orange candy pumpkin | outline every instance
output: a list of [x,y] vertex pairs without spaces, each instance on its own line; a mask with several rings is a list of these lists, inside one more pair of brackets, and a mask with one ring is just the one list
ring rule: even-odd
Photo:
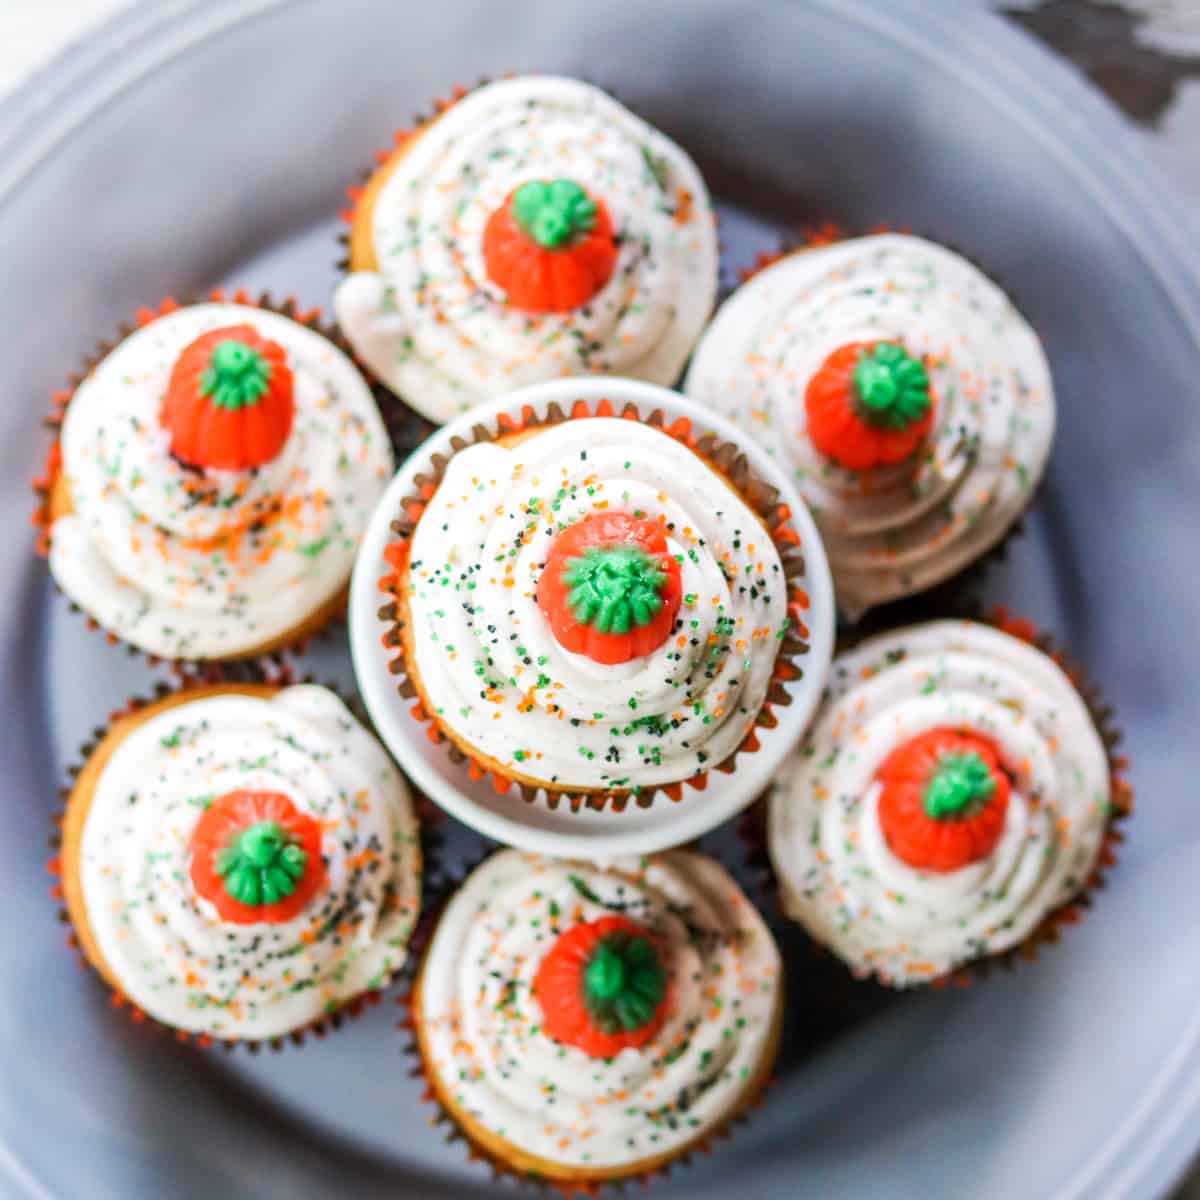
[[286,922],[300,913],[325,882],[325,870],[320,851],[321,832],[319,822],[298,810],[288,796],[281,793],[237,790],[223,795],[210,804],[194,828],[190,842],[191,857],[189,874],[195,892],[213,905],[222,921],[237,925]]
[[483,255],[488,278],[505,293],[508,305],[529,313],[566,312],[585,304],[606,284],[615,269],[617,250],[611,219],[602,200],[592,198],[571,180],[560,179],[552,181],[531,181],[515,189],[491,215],[483,233]]
[[239,471],[258,467],[276,458],[288,438],[294,418],[293,376],[281,346],[260,336],[251,324],[243,324],[212,330],[193,341],[181,352],[172,369],[161,413],[161,422],[170,435],[170,451],[179,461],[204,469]]
[[881,786],[878,802],[878,819],[887,844],[898,858],[917,869],[943,873],[953,871],[991,855],[1003,832],[1011,785],[993,742],[973,732],[942,727],[929,730],[906,741],[891,752],[879,767],[876,777]]
[[622,916],[615,915],[575,926],[561,934],[544,958],[534,978],[533,994],[542,1010],[544,1031],[551,1039],[578,1048],[591,1057],[608,1059],[626,1048],[644,1045],[660,1030],[668,1012],[667,977],[658,943],[646,929]]
[[809,381],[805,394],[806,434],[820,453],[846,469],[862,471],[900,463],[914,453],[932,427],[935,406],[925,366],[894,341],[848,343],[832,351]]
[[618,512],[593,513],[557,534],[538,581],[536,600],[560,646],[609,666],[652,653],[670,636],[682,599],[679,565],[668,551],[665,535],[659,523]]

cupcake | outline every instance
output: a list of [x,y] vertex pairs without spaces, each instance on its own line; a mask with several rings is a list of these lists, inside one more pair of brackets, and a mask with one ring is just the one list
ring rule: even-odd
[[598,89],[573,79],[533,76],[508,79],[477,88],[404,136],[355,197],[348,242],[348,274],[335,293],[335,314],[359,356],[381,381],[431,421],[442,422],[512,388],[563,376],[613,374],[667,384],[675,383],[716,301],[718,255],[714,215],[704,182],[690,158],[673,142]]
[[[784,684],[802,674],[797,662],[814,638],[821,648],[831,643],[832,618],[819,544],[804,547],[775,491],[756,477],[738,448],[709,434],[697,438],[685,417],[666,426],[661,410],[644,414],[630,403],[618,418],[607,399],[592,407],[581,399],[568,417],[556,402],[539,415],[527,404],[518,420],[501,413],[494,432],[477,423],[467,439],[453,437],[451,456],[432,455],[433,474],[416,476],[420,492],[401,501],[381,586],[392,598],[379,614],[391,626],[385,637],[402,695],[418,700],[415,712],[473,773],[488,772],[501,792],[515,782],[526,797],[622,811],[630,799],[646,807],[659,789],[678,801],[683,781],[702,789],[713,769],[729,771],[737,754],[757,750],[756,726],[773,726],[772,704],[792,701]],[[825,663],[814,660],[807,693],[815,705]],[[807,586],[818,580],[811,611]]]
[[1111,859],[1112,822],[1132,809],[1131,794],[1110,751],[1117,738],[1106,727],[1107,709],[1089,702],[1054,659],[1026,640],[980,622],[935,621],[874,636],[835,659],[822,710],[796,755],[779,774],[769,799],[768,846],[786,912],[858,974],[897,988],[919,986],[1054,937]]
[[418,913],[422,864],[416,819],[406,784],[383,750],[335,694],[321,687],[219,684],[194,687],[118,715],[86,758],[68,794],[58,871],[69,918],[83,956],[122,1001],[183,1035],[229,1042],[269,1040],[300,1033],[385,986],[402,965]]
[[352,562],[370,513],[394,470],[390,443],[372,393],[348,356],[307,317],[287,315],[245,303],[210,302],[180,307],[168,303],[102,353],[68,397],[44,481],[40,515],[52,576],[65,595],[107,632],[150,655],[168,659],[212,660],[250,657],[294,644],[316,631],[343,608]]
[[818,523],[831,561],[839,607],[852,619],[876,605],[923,591],[953,576],[1002,540],[1026,508],[1046,466],[1054,431],[1055,403],[1048,363],[1035,333],[1002,290],[959,254],[921,238],[885,233],[791,253],[756,273],[722,306],[697,349],[685,386],[688,395],[733,419],[787,465]]
[[473,1146],[498,1169],[580,1187],[636,1176],[646,1177],[707,1143],[761,1095],[778,1049],[783,1007],[781,959],[764,921],[725,870],[705,855],[682,851],[601,867],[502,850],[486,860],[454,894],[435,928],[410,1000],[416,1047],[433,1096]]

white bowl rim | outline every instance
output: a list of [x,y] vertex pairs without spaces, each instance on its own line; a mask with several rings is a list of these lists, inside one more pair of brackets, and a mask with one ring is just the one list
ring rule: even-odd
[[[833,583],[823,546],[813,518],[785,472],[761,447],[724,418],[669,388],[613,376],[586,376],[555,380],[518,389],[467,411],[432,435],[402,465],[373,512],[353,571],[348,612],[350,650],[357,683],[377,733],[418,788],[447,812],[485,836],[527,852],[593,860],[645,854],[688,843],[737,815],[761,794],[780,763],[800,740],[820,701],[833,656],[835,623]],[[679,803],[659,797],[650,808],[596,814],[570,813],[564,803],[553,813],[541,800],[530,803],[510,795],[500,798],[511,814],[486,806],[469,793],[491,785],[468,781],[465,766],[450,762],[444,744],[430,757],[426,728],[398,698],[395,679],[378,647],[387,624],[377,616],[381,603],[377,582],[387,568],[382,554],[392,537],[390,526],[404,496],[412,492],[415,476],[429,469],[433,454],[452,455],[451,439],[467,435],[475,424],[493,425],[500,414],[517,415],[527,404],[539,413],[554,401],[567,410],[578,400],[610,400],[617,414],[628,401],[646,415],[660,408],[669,419],[685,417],[699,430],[736,444],[746,455],[757,476],[777,488],[804,546],[805,586],[810,599],[809,650],[803,659],[803,677],[788,684],[792,704],[776,708],[777,727],[759,730],[760,750],[740,757],[737,769],[729,775],[711,775],[708,789],[700,794],[687,789]],[[461,773],[461,786],[446,776]],[[571,822],[580,825],[577,832],[565,829]]]

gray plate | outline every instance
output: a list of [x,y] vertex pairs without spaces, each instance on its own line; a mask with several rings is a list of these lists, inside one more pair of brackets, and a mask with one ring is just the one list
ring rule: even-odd
[[[1141,805],[1119,868],[1090,918],[1038,964],[966,991],[896,999],[849,983],[787,932],[793,999],[780,1081],[762,1112],[709,1159],[656,1188],[661,1197],[1048,1197],[1157,1196],[1200,1141],[1200,831],[1195,563],[1200,490],[1200,298],[1195,230],[1114,113],[1046,55],[996,21],[949,4],[664,0],[653,5],[548,0],[407,5],[386,0],[183,0],[136,6],[0,108],[0,230],[4,264],[0,498],[10,535],[0,550],[0,659],[8,702],[1,743],[0,876],[6,882],[0,972],[0,1191],[54,1197],[437,1197],[487,1194],[488,1174],[429,1129],[386,1005],[332,1038],[277,1057],[196,1053],[126,1021],[63,948],[43,869],[54,789],[76,746],[109,709],[146,685],[149,672],[84,632],[28,556],[26,482],[45,447],[37,426],[49,393],[88,349],[141,303],[230,279],[328,305],[341,192],[395,125],[454,83],[505,70],[555,69],[596,79],[685,143],[734,212],[725,227],[730,256],[744,262],[777,226],[830,216],[856,228],[887,220],[939,236],[966,251],[1012,289],[1047,340],[1062,401],[1061,432],[1044,498],[994,590],[1063,638],[1102,678],[1122,710]],[[336,641],[321,654],[345,680],[345,654]]]

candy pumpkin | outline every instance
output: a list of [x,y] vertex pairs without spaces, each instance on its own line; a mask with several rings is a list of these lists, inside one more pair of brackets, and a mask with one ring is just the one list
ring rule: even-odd
[[609,666],[652,653],[669,637],[682,599],[679,566],[669,552],[660,524],[619,512],[591,514],[557,534],[537,583],[537,602],[560,646]]
[[299,914],[324,883],[325,870],[320,851],[321,830],[317,820],[303,813],[283,793],[240,791],[223,794],[209,805],[194,828],[190,842],[190,878],[196,894],[213,904],[221,920],[233,924],[284,923]]
[[819,452],[846,469],[861,471],[895,464],[911,456],[932,428],[934,405],[926,367],[895,341],[851,342],[832,351],[809,381],[805,393],[806,434]]
[[658,944],[649,931],[622,916],[611,916],[575,926],[560,934],[540,965],[533,982],[533,994],[542,1010],[544,1032],[554,1040],[578,1048],[591,1057],[608,1058],[627,1048],[645,1045],[663,1025],[667,1010],[667,975]]
[[261,337],[250,324],[215,329],[194,340],[181,352],[172,369],[160,418],[170,437],[170,451],[179,461],[204,469],[239,471],[261,466],[277,457],[288,437],[294,417],[293,378],[282,346]]
[[1011,781],[1001,767],[996,747],[987,739],[973,732],[937,727],[913,737],[894,749],[880,765],[876,777],[881,786],[878,801],[878,817],[886,842],[895,855],[913,868],[936,872],[951,872],[990,855],[1003,834]]
[[565,178],[551,181],[529,181],[514,190],[488,220],[483,235],[483,255],[488,278],[504,292],[508,305],[529,313],[565,312],[585,304],[607,283],[615,267],[617,252],[611,220],[603,201],[591,197],[579,185]]

